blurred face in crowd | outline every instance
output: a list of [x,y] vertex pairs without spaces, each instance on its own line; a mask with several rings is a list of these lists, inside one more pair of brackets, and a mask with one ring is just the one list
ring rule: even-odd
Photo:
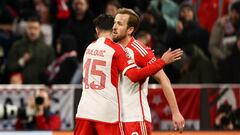
[[39,18],[40,16],[41,23],[49,23],[49,17],[50,15],[48,6],[41,0],[35,0],[34,2],[36,11],[37,11]]
[[135,28],[131,27],[129,29],[128,25],[129,15],[127,14],[117,14],[114,20],[113,30],[112,33],[112,37],[114,42],[118,42],[125,38],[126,37],[131,35],[134,29]]
[[87,0],[74,0],[74,4],[73,7],[78,18],[79,17],[81,20],[83,18],[85,13],[88,9],[88,5]]
[[107,15],[110,15],[114,17],[117,13],[117,9],[118,9],[115,5],[111,4],[108,4],[106,7],[106,11],[105,11]]
[[23,78],[21,73],[15,73],[17,74],[13,74],[10,78],[10,84],[23,84]]
[[230,16],[231,16],[231,20],[234,25],[239,26],[240,21],[240,17],[239,13],[235,10],[232,10]]
[[180,12],[180,18],[182,18],[186,21],[192,21],[194,19],[194,15],[192,9],[189,7],[184,7]]
[[40,31],[41,31],[40,27],[40,23],[36,21],[29,21],[28,23],[27,21],[26,29],[27,37],[32,41],[33,41],[39,38],[40,36]]
[[237,42],[237,46],[239,49],[240,51],[240,37],[238,37]]
[[149,44],[151,40],[151,34],[146,32],[141,31],[137,34],[136,38],[137,40],[146,45],[150,45]]

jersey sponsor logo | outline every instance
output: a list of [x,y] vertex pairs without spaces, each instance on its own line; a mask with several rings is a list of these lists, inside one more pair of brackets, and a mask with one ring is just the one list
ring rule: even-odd
[[104,50],[88,49],[86,51],[87,56],[88,55],[97,56],[104,57],[104,55],[106,51]]
[[155,62],[156,60],[156,58],[154,57],[147,63],[150,64],[151,64]]

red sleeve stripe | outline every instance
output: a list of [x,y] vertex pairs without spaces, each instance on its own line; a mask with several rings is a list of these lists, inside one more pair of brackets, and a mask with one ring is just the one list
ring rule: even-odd
[[132,45],[135,49],[139,51],[139,53],[143,56],[147,55],[147,51],[140,45],[135,42],[133,42]]

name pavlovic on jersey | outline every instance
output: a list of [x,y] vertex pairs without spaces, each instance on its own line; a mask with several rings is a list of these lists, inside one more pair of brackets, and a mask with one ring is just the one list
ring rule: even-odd
[[118,90],[119,84],[120,74],[127,75],[129,79],[135,82],[157,72],[159,70],[165,65],[164,61],[158,60],[153,64],[147,68],[137,69],[136,66],[131,59],[120,45],[113,42],[107,38],[100,38],[88,46],[85,52],[83,60],[83,90],[81,99],[79,103],[76,118],[84,119],[103,122],[111,123],[120,122],[120,111],[119,88]]
[[[142,121],[147,120],[145,121],[151,122],[151,117],[150,110],[147,99],[148,89],[148,82],[149,78],[145,79],[140,82],[135,83],[125,76],[122,76],[120,92],[121,113],[121,121],[126,122],[131,122]],[[155,60],[156,62],[156,58],[154,54],[151,49],[145,46],[141,43],[133,38],[132,38],[126,47],[126,50],[138,67],[144,67],[150,64],[154,63]]]

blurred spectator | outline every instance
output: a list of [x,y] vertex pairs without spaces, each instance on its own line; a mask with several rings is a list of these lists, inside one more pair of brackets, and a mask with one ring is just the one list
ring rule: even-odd
[[[50,18],[52,18],[50,14],[50,10],[49,5],[47,1],[48,0],[35,0],[33,1],[34,6],[33,4],[34,9],[31,14],[33,15],[31,16],[38,16],[41,24],[41,30],[45,44],[50,45],[52,45],[53,38],[53,34],[52,21]],[[18,37],[22,37],[25,33],[26,22],[28,20],[24,17],[25,18],[19,18],[14,21],[13,26],[13,34]]]
[[13,40],[13,36],[11,32],[12,32],[12,24],[17,16],[18,16],[18,14],[14,8],[12,6],[9,1],[5,0],[1,0],[0,3],[0,35],[0,47],[2,47],[4,56],[3,55],[4,62],[6,59],[6,57],[11,46]]
[[[231,6],[229,15],[227,15],[218,19],[216,23],[214,25],[211,33],[209,45],[209,50],[211,54],[214,65],[217,71],[218,79],[221,82],[223,82],[223,78],[224,78],[223,72],[227,72],[225,70],[221,69],[223,66],[222,64],[226,61],[227,57],[229,57],[233,52],[233,47],[236,47],[236,40],[237,42],[236,34],[238,30],[240,27],[240,1],[236,1]],[[239,63],[239,59],[235,59],[235,62]]]
[[[55,45],[57,40],[58,39],[60,35],[66,27],[67,24],[69,19],[70,19],[72,8],[71,9],[73,0],[51,0],[50,3],[50,10],[53,24],[53,43],[51,44]],[[56,46],[54,46],[54,49],[56,49]]]
[[115,17],[115,16],[117,12],[118,8],[122,7],[121,6],[118,0],[110,0],[107,4],[105,8],[105,12],[107,15],[111,15],[111,16]]
[[179,8],[179,7],[176,3],[171,0],[151,0],[150,5],[150,9],[152,9],[156,14],[160,15],[164,16],[163,17],[166,21],[167,27],[170,28],[175,28],[178,20]]
[[231,1],[235,1],[233,0],[191,0],[195,3],[197,11],[198,18],[200,25],[210,33],[215,22],[218,18],[226,14],[227,14],[229,5]]
[[2,47],[0,45],[0,83],[1,85],[4,81],[3,82],[5,68],[4,57],[4,51]]
[[43,40],[40,30],[41,25],[38,19],[34,18],[30,18],[27,23],[26,28],[26,36],[24,36],[21,40],[16,42],[11,49],[9,54],[7,66],[10,73],[17,72],[19,72],[23,74],[23,79],[25,84],[37,84],[42,83],[41,78],[47,66],[52,62],[54,58],[54,54],[53,49],[46,45]]
[[137,32],[137,36],[141,36],[143,33],[143,36],[147,36],[147,40],[148,40],[146,45],[155,50],[155,55],[159,55],[161,51],[163,52],[161,43],[163,42],[163,38],[164,38],[163,34],[165,33],[166,29],[166,23],[164,19],[161,15],[156,14],[151,10],[150,9],[143,13],[142,12],[141,18],[142,20],[140,24],[139,28]]
[[107,3],[109,0],[87,0],[89,5],[89,9],[93,12],[94,16],[99,16],[97,15],[101,14],[105,12],[105,8]]
[[95,33],[94,26],[92,21],[94,17],[92,13],[89,9],[88,1],[86,0],[74,0],[73,3],[74,14],[73,15],[73,20],[72,18],[67,26],[65,32],[72,35],[76,38],[77,42],[77,46],[78,58],[80,62],[82,61],[85,50],[87,47],[87,45],[94,41],[95,37]]
[[73,75],[75,72],[78,66],[77,52],[76,49],[76,41],[74,37],[70,35],[61,35],[59,39],[56,48],[57,46],[57,52],[59,56],[56,60],[53,61],[51,65],[49,65],[47,70],[48,78],[48,83],[51,84],[69,84],[72,79]]
[[179,83],[215,83],[216,81],[215,75],[214,68],[209,58],[205,55],[201,49],[196,46],[197,45],[191,44],[193,45],[190,45],[186,48],[184,48],[185,56],[181,61],[180,67],[177,69],[180,69],[180,78]]
[[239,73],[240,65],[240,61],[239,63],[240,57],[240,29],[237,34],[237,42],[230,48],[231,54],[228,54],[230,55],[226,57],[226,59],[219,62],[219,65],[221,65],[221,67],[219,67],[219,73],[221,73],[220,76],[221,74],[220,82],[225,83],[240,83],[240,71]]
[[10,84],[23,84],[23,75],[22,74],[18,72],[19,73],[12,73],[10,76]]
[[151,41],[151,34],[145,31],[139,31],[136,35],[136,40],[140,41],[142,43],[147,46],[151,48],[151,46],[149,45]]
[[42,90],[37,91],[36,95],[33,97],[31,97],[28,99],[27,106],[28,107],[36,111],[34,116],[31,118],[26,119],[24,118],[19,117],[17,120],[16,125],[16,129],[19,130],[59,130],[61,126],[61,120],[59,115],[57,114],[55,114],[50,111],[50,107],[51,101],[48,94],[46,90],[40,89]]
[[41,31],[44,37],[44,40],[47,45],[52,45],[53,34],[53,30],[51,22],[52,21],[51,19],[50,10],[49,3],[48,5],[47,0],[34,0],[35,8],[38,16],[39,16],[41,24]]
[[196,22],[195,17],[192,5],[188,3],[182,3],[180,8],[179,19],[175,30],[169,32],[167,42],[167,46],[173,48],[183,48],[189,45],[195,44],[196,45],[205,53],[205,55],[209,56],[208,47],[208,40],[209,40],[207,31],[201,28],[197,21]]

